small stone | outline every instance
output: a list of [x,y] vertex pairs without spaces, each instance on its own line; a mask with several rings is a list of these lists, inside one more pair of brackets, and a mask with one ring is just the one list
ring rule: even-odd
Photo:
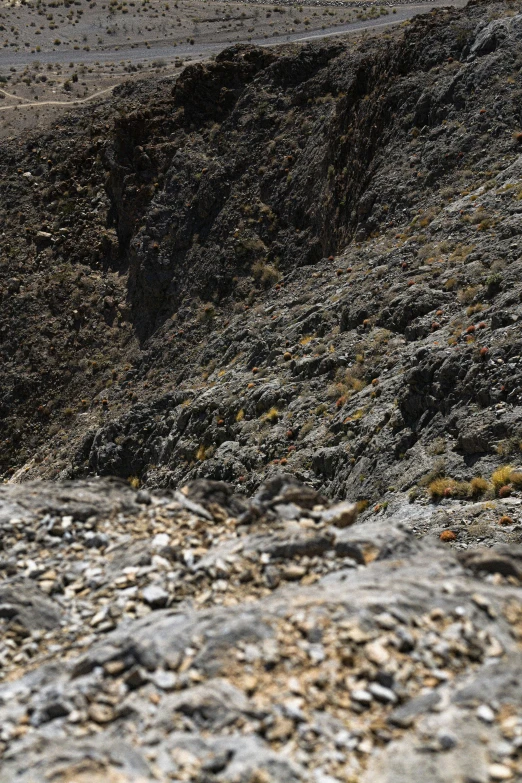
[[411,652],[415,647],[416,641],[412,634],[408,630],[403,628],[399,628],[396,633],[399,641],[398,644],[398,648],[400,652]]
[[290,692],[295,693],[293,694],[303,695],[304,691],[302,682],[296,677],[290,677],[287,683],[287,686]]
[[390,656],[388,652],[380,641],[376,640],[365,645],[365,652],[368,659],[377,665],[381,666],[387,663]]
[[269,588],[274,589],[279,585],[281,577],[281,572],[276,566],[272,566],[268,565],[265,569],[264,574],[266,583]]
[[177,671],[182,663],[183,657],[183,653],[180,651],[173,651],[166,654],[165,659],[165,664],[169,670],[173,671]]
[[139,666],[133,666],[129,671],[125,677],[125,683],[130,690],[135,690],[139,688],[146,683],[149,679],[147,674],[143,668]]
[[352,700],[361,705],[366,706],[370,706],[373,699],[372,695],[369,691],[362,689],[354,689],[350,695]]
[[116,676],[126,669],[125,664],[122,660],[112,660],[104,664],[104,672],[110,676]]
[[89,718],[96,723],[101,724],[107,723],[113,721],[115,718],[115,713],[112,707],[108,705],[95,702],[89,706],[88,713]]
[[453,734],[446,731],[442,731],[438,734],[437,739],[441,750],[447,751],[452,749],[457,746],[458,742],[457,737]]
[[43,580],[39,582],[39,586],[40,590],[48,595],[52,593],[55,583],[55,581],[51,580]]
[[368,688],[368,690],[376,700],[382,703],[388,703],[392,704],[397,702],[397,697],[395,693],[390,689],[383,686],[377,683],[371,683]]
[[156,534],[152,540],[152,549],[158,550],[168,545],[170,541],[169,535],[165,533]]
[[344,631],[344,635],[348,640],[353,642],[357,644],[361,644],[370,640],[370,635],[358,626],[352,625]]
[[298,520],[302,515],[302,509],[294,503],[290,503],[286,504],[278,504],[274,506],[274,510],[281,519],[286,520]]
[[503,655],[504,651],[503,647],[498,640],[494,637],[490,637],[490,643],[487,647],[485,651],[487,657],[499,657]]
[[382,628],[386,630],[390,630],[394,629],[397,625],[397,621],[391,614],[387,612],[383,612],[374,618],[377,625]]
[[215,754],[208,760],[202,764],[202,771],[215,774],[223,771],[227,766],[230,760],[233,755],[233,751],[229,749]]
[[159,670],[151,676],[151,679],[157,687],[163,690],[168,691],[172,690],[176,687],[178,680],[177,675],[171,671]]
[[153,584],[145,587],[142,591],[142,597],[145,603],[149,605],[153,609],[162,608],[166,606],[169,596],[168,592],[159,586]]
[[291,736],[294,730],[294,722],[288,718],[278,717],[275,721],[273,726],[266,732],[266,738],[270,741],[283,740]]
[[484,722],[489,724],[493,723],[495,719],[495,715],[492,709],[487,705],[483,704],[478,707],[476,713],[477,718]]
[[512,770],[508,766],[501,764],[496,763],[492,764],[488,767],[488,773],[491,780],[495,781],[499,781],[510,780],[513,775]]
[[105,607],[103,609],[96,613],[93,617],[90,622],[91,627],[95,627],[104,621],[107,615],[107,611]]
[[357,508],[356,504],[348,502],[342,502],[328,509],[322,513],[322,520],[324,523],[332,525],[339,528],[345,528],[354,524],[357,517]]
[[79,710],[72,710],[69,714],[67,718],[69,723],[77,724],[83,722],[85,717],[83,713]]
[[258,679],[253,675],[246,675],[243,680],[243,688],[249,695],[255,692],[258,686]]
[[485,611],[491,619],[495,619],[497,615],[495,611],[491,606],[490,602],[483,596],[477,593],[472,595],[472,600],[476,606]]
[[306,574],[306,570],[304,567],[297,564],[290,564],[283,569],[282,574],[283,578],[289,581],[296,581],[302,578]]

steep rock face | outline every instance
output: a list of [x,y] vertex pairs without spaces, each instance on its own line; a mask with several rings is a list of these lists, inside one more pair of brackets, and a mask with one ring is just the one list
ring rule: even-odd
[[[315,262],[343,248],[357,231],[362,238],[400,216],[422,198],[416,185],[407,193],[389,176],[389,152],[404,169],[402,144],[415,124],[439,124],[458,109],[466,113],[462,90],[432,97],[427,72],[465,56],[473,28],[467,19],[454,35],[440,35],[440,26],[428,17],[401,40],[351,51],[341,43],[307,46],[298,52],[280,56],[241,46],[223,52],[212,65],[193,65],[183,73],[173,89],[173,104],[170,116],[145,122],[148,150],[133,160],[137,124],[141,128],[141,112],[117,123],[114,164],[108,186],[118,215],[118,232],[126,251],[129,240],[129,198],[123,179],[132,195],[136,190],[135,178],[142,179],[144,158],[150,165],[145,181],[161,170],[159,189],[130,243],[131,295],[142,336],[149,336],[166,315],[170,315],[185,295],[197,293],[203,300],[228,297],[256,261],[276,265],[284,271]],[[429,184],[434,186],[459,163],[458,155],[448,154],[430,171]],[[170,162],[158,161],[171,148]],[[157,134],[170,140],[159,145]],[[420,101],[424,108],[410,114]],[[426,105],[435,100],[437,108]]]
[[[409,490],[442,461],[430,451],[435,440],[445,438],[443,471],[468,480],[495,467],[495,448],[518,434],[518,258],[516,184],[520,163],[511,132],[521,122],[510,74],[518,67],[519,16],[486,23],[482,5],[464,11],[435,14],[418,21],[399,38],[348,51],[342,44],[314,46],[278,58],[241,47],[225,51],[214,64],[187,69],[173,89],[174,113],[150,127],[169,129],[176,147],[141,227],[130,242],[131,296],[138,330],[152,335],[140,373],[153,364],[160,375],[175,370],[177,389],[89,436],[75,460],[89,471],[142,476],[149,484],[173,484],[197,476],[244,482],[252,490],[281,458],[301,477],[337,495],[382,501],[388,491]],[[248,301],[261,307],[241,314],[224,303],[241,295],[256,263],[260,271],[278,267],[283,277],[265,297],[251,289]],[[187,336],[199,341],[201,381],[186,363],[187,348],[175,345]],[[483,415],[482,436],[467,436],[469,414],[496,407]],[[201,297],[200,311],[188,303],[191,292]],[[495,84],[495,110],[485,110]],[[479,42],[496,39],[487,52]],[[191,98],[200,90],[207,104]]]
[[234,46],[211,63],[189,66],[177,80],[120,87],[112,100],[69,118],[53,136],[6,146],[2,197],[7,216],[2,270],[2,466],[15,479],[112,473],[161,488],[199,477],[225,479],[252,491],[280,465],[331,496],[388,503],[399,490],[426,500],[425,483],[441,474],[467,482],[507,461],[518,461],[520,388],[520,168],[518,87],[520,19],[519,7],[476,3],[461,11],[438,11],[381,37],[276,50]]

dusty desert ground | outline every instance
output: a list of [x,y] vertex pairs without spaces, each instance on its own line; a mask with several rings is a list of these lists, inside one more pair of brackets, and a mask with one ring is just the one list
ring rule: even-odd
[[276,4],[257,2],[219,2],[215,0],[91,0],[9,0],[0,5],[0,139],[15,136],[21,131],[54,122],[72,106],[102,98],[123,81],[138,79],[155,74],[174,78],[182,66],[194,60],[211,57],[228,45],[238,42],[272,45],[346,33],[364,34],[368,31],[408,22],[415,14],[446,3],[439,0],[421,5],[406,3],[393,4],[368,1],[315,0],[306,4],[280,0]]

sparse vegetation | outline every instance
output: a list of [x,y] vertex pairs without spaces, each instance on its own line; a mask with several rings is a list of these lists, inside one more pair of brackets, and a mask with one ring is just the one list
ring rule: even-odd
[[509,484],[511,479],[511,475],[516,471],[511,465],[505,465],[499,467],[492,473],[491,478],[492,483],[497,496],[501,488]]
[[280,279],[280,275],[276,267],[263,261],[257,261],[252,267],[252,274],[255,280],[264,287],[267,288],[277,283]]
[[464,481],[457,481],[453,479],[445,477],[441,477],[433,480],[428,486],[428,491],[432,500],[436,501],[445,498],[451,498],[466,499],[471,496],[471,487],[469,483]]
[[491,486],[487,480],[481,477],[474,477],[470,483],[471,495],[473,498],[477,498],[485,494],[490,490]]

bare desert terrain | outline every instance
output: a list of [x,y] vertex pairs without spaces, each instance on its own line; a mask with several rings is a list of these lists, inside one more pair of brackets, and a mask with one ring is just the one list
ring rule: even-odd
[[407,24],[414,15],[444,3],[436,2],[421,5],[329,0],[317,0],[303,4],[285,0],[276,4],[255,2],[218,2],[214,0],[126,0],[108,2],[76,0],[9,0],[0,7],[0,138],[13,137],[23,130],[47,125],[73,106],[107,96],[116,85],[155,74],[175,78],[184,64],[199,59],[210,58],[228,45],[240,42],[270,45],[349,33],[363,35],[369,30],[396,24]]

